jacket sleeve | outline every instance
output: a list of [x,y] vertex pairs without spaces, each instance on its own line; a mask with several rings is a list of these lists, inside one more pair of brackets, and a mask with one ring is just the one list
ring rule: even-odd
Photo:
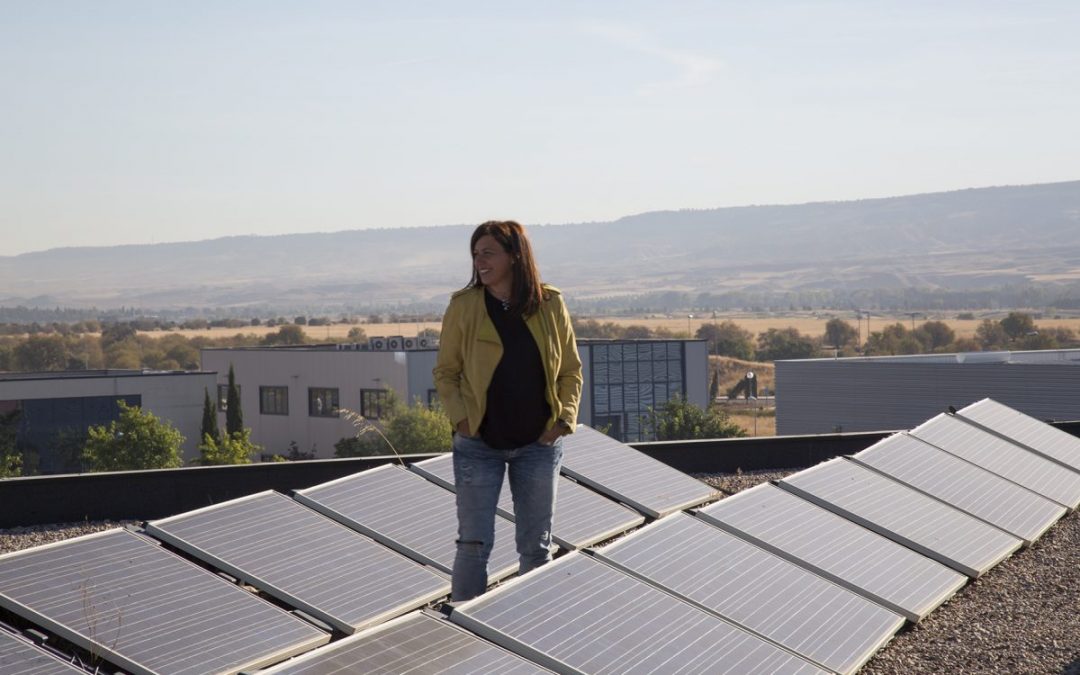
[[558,398],[561,408],[558,417],[569,424],[571,433],[575,430],[583,382],[582,365],[577,348],[576,341],[569,313],[561,296],[557,296],[559,301],[556,316],[556,337],[561,343],[561,359],[556,380]]
[[463,328],[460,304],[452,299],[444,315],[436,364],[433,370],[433,378],[440,402],[451,422],[455,426],[462,420],[467,418],[467,413],[461,393],[461,384],[463,365]]

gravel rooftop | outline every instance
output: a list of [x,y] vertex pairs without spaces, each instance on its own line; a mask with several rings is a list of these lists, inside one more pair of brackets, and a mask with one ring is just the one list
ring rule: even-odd
[[[866,675],[910,675],[914,673],[1015,673],[1080,675],[1080,514],[1072,513],[1061,520],[1030,548],[1023,549],[978,580],[970,582],[949,601],[916,626],[907,626],[861,670]],[[94,522],[0,530],[0,554],[124,525],[126,523]],[[765,481],[781,479],[789,471],[771,471],[721,475],[697,476],[729,495]]]

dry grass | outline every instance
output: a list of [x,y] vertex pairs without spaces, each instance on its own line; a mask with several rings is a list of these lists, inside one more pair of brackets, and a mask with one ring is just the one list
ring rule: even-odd
[[758,407],[752,401],[748,408],[741,408],[737,405],[724,406],[731,420],[741,426],[748,436],[776,436],[776,428],[775,410],[771,407]]

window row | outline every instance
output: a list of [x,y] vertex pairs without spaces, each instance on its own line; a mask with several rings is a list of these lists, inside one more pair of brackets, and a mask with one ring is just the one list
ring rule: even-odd
[[[308,415],[312,417],[338,417],[340,409],[340,396],[338,388],[312,387],[308,389]],[[265,415],[290,415],[288,386],[259,386],[259,413]],[[360,413],[364,418],[375,419],[383,417],[389,410],[390,391],[384,389],[360,389]],[[224,392],[219,392],[220,409],[224,410]]]

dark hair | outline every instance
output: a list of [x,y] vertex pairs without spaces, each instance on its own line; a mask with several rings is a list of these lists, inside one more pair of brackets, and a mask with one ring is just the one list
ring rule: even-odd
[[[522,225],[514,221],[488,221],[478,226],[473,232],[470,242],[470,255],[471,257],[479,239],[486,235],[491,235],[513,259],[510,310],[526,317],[538,311],[543,295],[540,277],[532,252],[530,243]],[[469,287],[483,287],[483,282],[474,266]]]

